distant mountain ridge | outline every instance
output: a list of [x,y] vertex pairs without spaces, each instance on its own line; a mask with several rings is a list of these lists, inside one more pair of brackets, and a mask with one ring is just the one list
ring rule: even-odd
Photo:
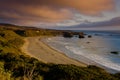
[[95,27],[99,27],[112,26],[120,26],[120,17],[115,17],[117,18],[113,18],[109,20],[105,21],[97,22],[93,22],[85,23],[74,26],[69,26],[69,28],[88,28]]

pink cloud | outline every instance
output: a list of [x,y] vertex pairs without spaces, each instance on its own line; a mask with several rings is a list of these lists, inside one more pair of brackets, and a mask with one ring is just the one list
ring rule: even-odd
[[73,13],[71,9],[73,9],[77,10],[80,14],[94,16],[101,14],[103,11],[107,11],[115,9],[114,8],[114,0],[4,0],[0,2],[0,15],[1,19],[10,19],[15,21],[18,22],[24,20],[22,21],[26,22],[24,21],[32,23],[32,21],[35,22],[43,21],[44,23],[44,21],[49,22],[56,22],[64,20],[71,18]]

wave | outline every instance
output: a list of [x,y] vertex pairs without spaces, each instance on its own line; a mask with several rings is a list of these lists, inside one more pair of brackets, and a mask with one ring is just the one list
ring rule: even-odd
[[[75,59],[85,63],[89,65],[97,65],[109,71],[109,70],[114,71],[112,70],[117,71],[119,72],[120,70],[120,56],[118,55],[111,54],[110,51],[117,50],[119,50],[120,49],[119,46],[120,41],[119,40],[120,38],[110,37],[112,38],[104,38],[105,36],[104,37],[98,36],[93,36],[92,39],[87,38],[83,39],[73,38],[68,39],[70,38],[57,37],[53,37],[48,39],[47,38],[45,42],[49,43],[47,44],[49,45],[53,48],[61,52],[65,53],[66,56],[67,54],[67,56]],[[85,43],[87,42],[91,42],[89,44]]]
[[[88,53],[83,53],[80,48],[76,47],[68,46],[66,46],[67,49],[71,51],[75,54],[78,54],[79,56],[83,56],[94,62],[106,67],[107,67],[114,70],[120,71],[120,58],[116,58],[111,55],[106,55],[102,56],[104,55],[99,55]],[[114,60],[114,62],[112,61],[110,60]],[[116,63],[115,64],[115,62],[116,62]]]

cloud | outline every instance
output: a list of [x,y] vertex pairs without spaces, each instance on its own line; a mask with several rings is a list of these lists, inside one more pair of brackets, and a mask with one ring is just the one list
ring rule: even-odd
[[55,4],[56,3],[59,5],[61,5],[65,7],[71,7],[80,11],[80,13],[90,15],[97,15],[101,13],[103,11],[114,9],[113,8],[114,5],[113,0],[56,0]]
[[110,19],[112,20],[98,22],[90,22],[81,24],[74,26],[68,27],[71,28],[101,28],[108,27],[109,30],[109,27],[113,27],[114,29],[115,26],[119,27],[120,30],[120,17],[116,17],[114,18]]
[[112,10],[114,7],[114,0],[2,0],[0,3],[0,20],[2,20],[10,22],[19,23],[20,21],[24,23],[25,25],[25,22],[28,23],[42,22],[58,22],[66,19],[70,19],[71,18],[73,13],[75,13],[71,10],[77,10],[80,14],[93,16],[98,15],[99,15],[104,11]]
[[0,13],[0,16],[4,18],[4,17],[7,18],[16,19],[14,18],[21,19],[25,19],[41,21],[42,20],[43,22],[45,18],[45,21],[49,21],[50,19],[50,21],[55,20],[62,20],[68,18],[69,18],[70,14],[68,10],[61,9],[58,11],[56,11],[52,9],[45,7],[36,8],[30,7],[28,8],[24,7],[26,8],[23,7],[19,9],[17,9],[11,12],[9,11],[4,11]]

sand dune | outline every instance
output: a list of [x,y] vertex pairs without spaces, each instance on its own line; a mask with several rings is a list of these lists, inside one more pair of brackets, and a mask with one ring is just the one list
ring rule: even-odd
[[62,53],[55,50],[50,47],[43,42],[42,43],[41,38],[44,38],[42,37],[27,37],[29,38],[25,38],[25,43],[21,49],[22,49],[22,51],[28,55],[31,55],[29,56],[34,57],[38,59],[43,62],[48,63],[65,64],[72,64],[80,66],[87,66],[85,64],[75,60],[68,57]]

